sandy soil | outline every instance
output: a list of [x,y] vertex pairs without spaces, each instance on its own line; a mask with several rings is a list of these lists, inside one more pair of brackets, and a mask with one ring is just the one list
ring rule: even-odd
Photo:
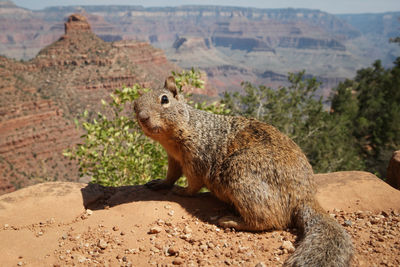
[[[220,216],[226,215],[230,212],[229,208],[207,193],[200,194],[192,198],[183,198],[166,191],[153,192],[142,186],[132,186],[116,188],[103,188],[99,186],[73,183],[55,183],[38,184],[0,197],[0,266],[170,266],[174,265],[193,266],[280,266],[293,251],[296,239],[296,230],[278,231],[254,233],[220,229],[215,223]],[[317,196],[321,204],[331,216],[336,218],[352,236],[355,247],[353,266],[400,266],[400,191],[394,189],[372,175],[364,172],[342,172],[316,176],[319,191]]]

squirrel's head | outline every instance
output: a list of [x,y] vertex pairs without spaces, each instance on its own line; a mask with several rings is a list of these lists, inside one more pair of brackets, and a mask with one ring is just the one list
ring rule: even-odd
[[183,95],[179,94],[175,83],[175,79],[171,76],[166,79],[164,87],[165,88],[153,90],[139,97],[134,103],[134,108],[138,122],[145,134],[150,137],[157,140],[171,134],[188,121],[189,117],[187,107]]

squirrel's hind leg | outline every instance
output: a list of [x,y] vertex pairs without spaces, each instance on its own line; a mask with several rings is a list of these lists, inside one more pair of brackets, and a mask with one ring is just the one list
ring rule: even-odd
[[221,165],[220,170],[212,181],[213,191],[217,197],[226,202],[233,204],[240,217],[221,218],[219,221],[220,226],[238,229],[236,230],[257,231],[279,229],[285,229],[291,222],[290,210],[287,206],[286,199],[282,194],[279,184],[279,177],[274,168],[274,160],[270,154],[266,153],[261,153],[263,148],[251,147],[251,148],[240,150],[228,157]]

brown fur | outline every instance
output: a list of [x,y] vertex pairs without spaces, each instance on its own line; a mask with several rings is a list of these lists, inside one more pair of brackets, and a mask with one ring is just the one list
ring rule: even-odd
[[285,264],[287,266],[348,266],[352,255],[352,246],[349,236],[333,219],[326,215],[315,199],[315,188],[312,169],[301,149],[289,138],[271,126],[253,119],[217,115],[194,109],[186,104],[182,96],[178,94],[173,80],[170,76],[165,83],[165,89],[154,90],[135,101],[135,110],[138,121],[145,134],[160,143],[168,153],[168,171],[166,180],[154,180],[148,183],[149,187],[155,189],[171,187],[183,173],[188,181],[188,187],[184,188],[174,187],[174,192],[181,195],[192,196],[205,186],[221,200],[234,205],[241,217],[225,217],[218,220],[221,226],[251,231],[279,229],[295,226],[302,230],[304,238],[293,254]]

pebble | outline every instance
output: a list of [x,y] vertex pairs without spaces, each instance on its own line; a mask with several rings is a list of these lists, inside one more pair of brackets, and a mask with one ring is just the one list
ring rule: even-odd
[[352,221],[350,220],[345,220],[344,223],[345,226],[352,226]]
[[98,241],[98,242],[97,246],[102,249],[103,249],[103,250],[107,248],[108,244],[105,240],[101,239]]
[[112,229],[114,230],[112,231],[118,231],[119,229],[119,227],[118,226],[114,226]]
[[155,226],[151,228],[150,229],[148,233],[149,234],[156,234],[161,232],[162,230],[162,228],[157,226]]
[[188,226],[186,226],[183,231],[185,234],[192,233],[192,229]]
[[167,251],[168,253],[168,255],[173,256],[177,254],[178,254],[178,250],[177,248],[172,246],[173,247],[169,247]]
[[267,266],[264,262],[260,262],[256,264],[255,267],[267,267]]
[[290,241],[283,241],[283,244],[282,242],[281,248],[282,250],[285,249],[287,250],[287,252],[291,253],[295,251],[295,248],[292,242]]
[[87,209],[86,212],[86,214],[90,216],[91,215],[93,214],[93,211],[89,209]]
[[201,245],[199,247],[201,251],[206,251],[208,248],[209,247],[205,244]]
[[87,259],[83,256],[79,256],[78,260],[80,264],[81,263],[84,263],[86,260]]
[[172,263],[175,265],[181,265],[185,262],[182,261],[184,260],[180,258],[175,258]]

